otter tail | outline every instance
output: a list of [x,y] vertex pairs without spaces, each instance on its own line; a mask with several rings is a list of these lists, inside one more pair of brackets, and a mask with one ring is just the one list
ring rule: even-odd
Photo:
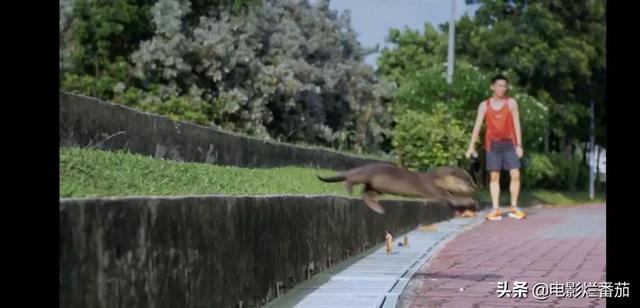
[[341,175],[330,177],[321,177],[318,175],[317,174],[317,178],[322,181],[325,182],[340,182],[345,180],[347,178],[343,175]]

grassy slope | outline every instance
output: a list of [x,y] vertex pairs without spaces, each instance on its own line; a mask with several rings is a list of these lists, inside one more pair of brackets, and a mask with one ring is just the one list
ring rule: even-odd
[[[150,157],[122,152],[110,152],[73,148],[60,148],[60,197],[71,197],[122,196],[141,195],[194,195],[213,194],[246,195],[301,194],[324,194],[348,196],[342,183],[325,183],[317,180],[316,174],[329,175],[335,173],[329,170],[297,167],[269,168],[244,168],[195,163],[189,163],[154,159]],[[586,193],[567,193],[544,191],[522,192],[522,205],[539,203],[564,205],[589,202]],[[488,191],[480,191],[477,196],[481,200],[489,200]],[[502,194],[501,203],[508,204],[508,194]],[[403,199],[400,197],[387,195],[383,198]],[[359,195],[359,189],[355,189],[354,197]],[[604,198],[600,197],[598,202],[602,202]]]

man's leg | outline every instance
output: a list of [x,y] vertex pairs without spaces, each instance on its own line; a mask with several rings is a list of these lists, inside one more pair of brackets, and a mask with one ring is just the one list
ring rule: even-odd
[[490,171],[490,191],[493,208],[496,211],[499,207],[500,185],[500,172],[498,171]]
[[518,202],[520,191],[521,186],[520,175],[520,170],[521,166],[520,161],[514,148],[512,148],[508,151],[507,151],[503,157],[503,164],[506,169],[510,171],[510,184],[511,206],[509,216],[516,219],[522,219],[526,217],[526,213],[518,208]]
[[521,184],[520,183],[520,173],[519,169],[511,169],[510,172],[510,184],[511,206],[513,207],[517,207]]
[[518,208],[518,199],[520,191],[520,173],[519,169],[511,169],[510,172],[511,181],[510,182],[511,206],[509,216],[516,219],[523,219],[526,217],[526,213]]
[[490,171],[490,190],[493,209],[488,215],[487,213],[486,219],[491,220],[501,220],[502,217],[499,208],[500,183],[500,171]]
[[500,171],[502,163],[501,153],[497,152],[493,150],[487,151],[486,164],[486,168],[490,173],[490,191],[493,210],[485,217],[489,220],[501,220],[501,214],[499,210],[500,182]]

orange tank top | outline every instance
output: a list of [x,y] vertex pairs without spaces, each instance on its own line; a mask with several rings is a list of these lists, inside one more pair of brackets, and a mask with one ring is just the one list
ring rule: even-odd
[[487,126],[485,137],[485,149],[490,152],[492,141],[500,141],[511,140],[515,147],[516,145],[516,139],[515,128],[511,111],[509,108],[509,98],[505,97],[506,102],[503,105],[499,110],[495,110],[491,105],[489,97],[486,102],[486,113],[485,115]]

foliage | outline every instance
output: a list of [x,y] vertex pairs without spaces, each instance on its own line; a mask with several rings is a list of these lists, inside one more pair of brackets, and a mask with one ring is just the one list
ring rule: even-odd
[[[426,69],[416,72],[413,79],[405,81],[396,92],[392,106],[394,113],[409,110],[432,112],[434,105],[445,101],[449,111],[455,119],[461,121],[461,127],[469,139],[477,113],[478,104],[490,96],[490,78],[476,67],[462,62],[455,73],[453,85],[447,85],[445,78],[446,69],[435,67]],[[511,94],[518,102],[524,147],[529,151],[543,151],[544,143],[548,130],[548,108],[535,98],[523,93],[520,89],[512,87]]]
[[[392,119],[387,110],[393,88],[391,84],[378,80],[371,67],[362,62],[367,50],[360,46],[351,27],[349,12],[338,13],[329,9],[328,1],[317,1],[313,6],[306,1],[283,0],[279,1],[215,1],[209,0],[193,1],[159,0],[150,5],[145,1],[120,0],[111,8],[107,2],[79,0],[74,3],[71,26],[61,34],[63,54],[71,54],[73,69],[63,73],[63,88],[116,101],[122,101],[136,108],[168,113],[178,118],[197,121],[264,138],[332,146],[341,150],[378,151],[389,141]],[[111,68],[126,63],[126,74],[112,74]],[[165,101],[158,89],[170,89],[172,99]],[[69,57],[61,56],[61,67],[65,65]],[[97,36],[88,35],[100,29],[102,34]],[[119,42],[117,49],[108,42]],[[190,93],[201,93],[198,98]],[[67,14],[61,7],[61,16]]]
[[421,170],[426,170],[433,166],[456,165],[463,165],[463,156],[468,140],[468,134],[463,128],[462,122],[452,115],[451,107],[443,103],[435,103],[431,112],[407,110],[399,116],[393,134],[393,144],[400,157],[401,161],[404,166]]
[[568,191],[582,190],[586,189],[588,178],[588,170],[579,152],[573,154],[568,156],[564,153],[553,152],[548,154],[534,153],[528,154],[523,167],[523,186],[526,188],[544,188]]
[[[506,71],[523,90],[541,100],[551,108],[552,147],[560,151],[564,145],[572,144],[572,140],[587,140],[589,131],[582,128],[589,125],[586,109],[593,98],[598,109],[604,111],[605,106],[604,97],[605,77],[604,54],[605,43],[604,1],[596,0],[581,1],[577,3],[567,1],[519,0],[512,5],[502,0],[484,1],[473,18],[466,16],[456,23],[456,54],[484,70],[493,71]],[[604,118],[599,116],[598,129],[604,129]],[[606,143],[604,136],[601,132],[598,136],[598,143]]]
[[72,1],[64,1],[60,8],[61,12],[61,44],[64,51],[61,56],[67,57],[62,62],[67,63],[63,68],[80,75],[88,74],[98,77],[109,72],[103,72],[104,68],[119,57],[125,57],[137,48],[138,42],[149,37],[152,33],[149,10],[152,0],[114,0],[110,1],[94,0],[76,0]]
[[393,44],[393,48],[384,47],[378,59],[378,73],[382,76],[391,81],[402,84],[405,79],[411,80],[416,72],[435,67],[441,67],[447,64],[445,60],[447,49],[447,37],[438,32],[431,24],[425,23],[422,33],[416,30],[407,28],[402,30],[390,28],[387,38],[387,42]]
[[549,156],[541,153],[532,152],[527,154],[526,162],[523,167],[522,182],[523,188],[542,187],[544,182],[548,182],[551,179],[557,176],[558,170]]

